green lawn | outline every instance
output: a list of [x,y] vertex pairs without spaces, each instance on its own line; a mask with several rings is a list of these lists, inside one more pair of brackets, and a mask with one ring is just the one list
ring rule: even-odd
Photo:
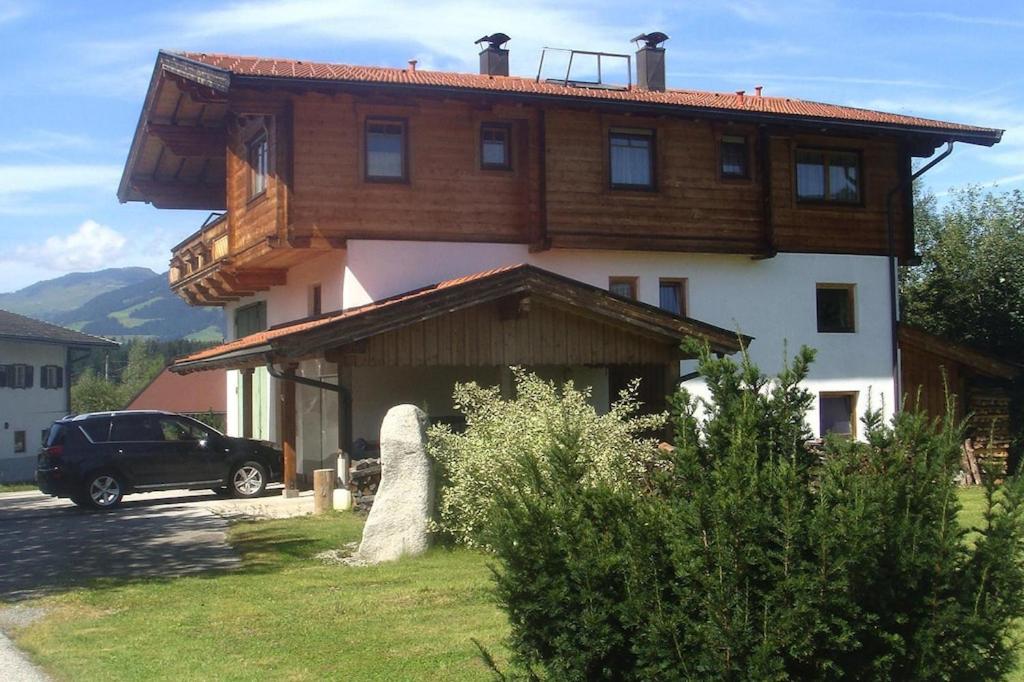
[[230,536],[243,555],[244,567],[238,571],[163,581],[126,583],[113,581],[39,601],[52,609],[50,616],[18,633],[17,642],[58,679],[90,680],[273,679],[302,680],[335,680],[349,677],[368,680],[478,680],[488,675],[477,655],[472,636],[499,655],[506,628],[504,616],[488,599],[489,577],[484,558],[475,552],[435,548],[423,557],[375,567],[330,566],[310,558],[318,552],[358,539],[363,521],[348,513],[331,516],[239,524]]
[[21,492],[37,490],[38,488],[35,483],[26,482],[24,483],[0,483],[0,494],[15,492]]
[[[16,641],[59,680],[169,680],[192,679],[243,680],[261,679],[476,680],[489,678],[470,638],[477,638],[503,662],[505,651],[500,642],[508,631],[504,616],[489,599],[490,580],[485,557],[477,552],[436,548],[423,557],[375,567],[330,566],[312,559],[314,554],[358,539],[363,520],[348,513],[325,517],[246,523],[234,526],[230,539],[244,556],[241,570],[163,581],[110,581],[38,601],[51,610],[47,617],[16,634]],[[979,526],[984,502],[983,490],[970,488],[960,493],[964,508],[960,521],[969,526]],[[1024,668],[1010,679],[1024,682]]]

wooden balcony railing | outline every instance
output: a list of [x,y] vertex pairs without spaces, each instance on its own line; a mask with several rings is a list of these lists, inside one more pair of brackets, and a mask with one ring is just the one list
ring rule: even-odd
[[286,282],[286,270],[262,267],[257,263],[252,262],[240,267],[233,257],[237,255],[231,253],[227,214],[221,213],[212,213],[198,230],[173,248],[169,274],[170,289],[192,305],[207,306],[220,306]]
[[178,282],[194,275],[229,256],[228,222],[226,213],[211,213],[199,230],[171,249],[172,255],[169,273],[169,280],[172,287]]

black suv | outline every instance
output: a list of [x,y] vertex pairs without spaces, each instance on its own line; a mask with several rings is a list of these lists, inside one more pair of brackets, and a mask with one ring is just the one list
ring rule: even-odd
[[226,436],[195,419],[171,413],[154,411],[122,411],[78,415],[56,421],[50,428],[45,447],[38,457],[36,480],[41,491],[52,496],[67,497],[79,505],[107,509],[117,506],[127,493],[174,489],[212,489],[219,494],[248,498],[262,495],[268,483],[280,481],[283,468],[282,453],[270,443]]

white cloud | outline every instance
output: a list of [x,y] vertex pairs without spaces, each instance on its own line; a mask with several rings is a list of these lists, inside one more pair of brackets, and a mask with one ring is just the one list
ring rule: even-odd
[[0,0],[0,24],[8,23],[20,18],[28,13],[28,8],[24,5],[7,0]]
[[[631,47],[629,40],[643,28],[613,22],[601,5],[566,2],[557,6],[538,0],[528,0],[506,5],[450,0],[428,3],[417,0],[383,3],[368,0],[328,3],[312,0],[287,0],[283,2],[244,0],[220,8],[193,14],[186,21],[178,38],[193,44],[224,36],[268,37],[336,42],[342,55],[346,43],[408,44],[408,57],[430,53],[439,61],[469,67],[475,63],[477,53],[471,42],[486,32],[503,31],[511,36],[512,60],[522,65],[514,71],[525,73],[535,69],[540,46],[584,46],[588,49],[627,52]],[[653,18],[645,14],[644,21],[649,23]]]
[[37,129],[27,131],[21,134],[11,134],[5,138],[0,140],[0,154],[43,154],[56,151],[78,151],[92,149],[96,144],[94,140],[88,136],[48,130]]
[[63,190],[89,188],[115,190],[121,174],[121,167],[114,165],[92,164],[0,164],[0,203],[6,197],[51,192]]
[[99,269],[120,262],[128,242],[127,238],[117,231],[90,219],[80,224],[74,232],[60,236],[50,236],[41,244],[16,246],[15,252],[20,260],[30,262],[62,272]]

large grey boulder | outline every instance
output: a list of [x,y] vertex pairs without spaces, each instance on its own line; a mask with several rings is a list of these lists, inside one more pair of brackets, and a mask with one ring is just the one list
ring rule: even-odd
[[414,405],[399,405],[390,409],[383,420],[380,439],[381,479],[369,516],[364,527],[362,539],[356,557],[365,563],[377,563],[420,554],[428,548],[430,537],[428,526],[433,512],[434,486],[431,462],[426,452],[426,415]]

